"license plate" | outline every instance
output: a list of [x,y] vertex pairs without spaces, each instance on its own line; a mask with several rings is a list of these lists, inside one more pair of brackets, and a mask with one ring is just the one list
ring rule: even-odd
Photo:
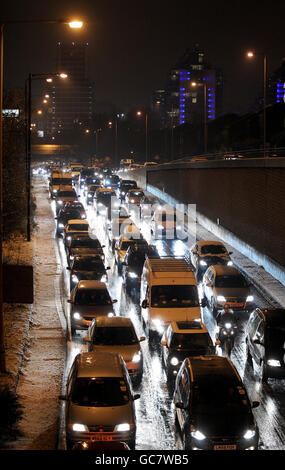
[[243,307],[244,305],[244,303],[237,303],[231,302],[227,302],[228,305],[234,307]]
[[236,450],[236,445],[215,445],[214,448],[214,450]]
[[90,440],[93,441],[112,441],[112,436],[106,435],[101,434],[101,435],[92,436]]

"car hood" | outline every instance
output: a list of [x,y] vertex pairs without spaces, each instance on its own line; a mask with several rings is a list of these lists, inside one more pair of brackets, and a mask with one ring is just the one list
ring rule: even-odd
[[216,410],[213,414],[211,413],[200,414],[194,416],[194,426],[207,437],[221,437],[228,438],[234,437],[243,436],[253,423],[250,414],[232,413],[230,409],[226,412],[226,404],[221,411]]
[[125,405],[110,407],[99,407],[81,406],[71,403],[69,410],[69,414],[68,423],[82,423],[88,426],[94,426],[98,425],[109,426],[115,425],[123,423],[134,423],[134,413],[133,406],[129,403]]
[[240,298],[244,298],[246,301],[246,298],[249,294],[250,293],[250,289],[248,288],[228,288],[218,287],[220,288],[215,287],[214,290],[215,296],[222,295],[226,298],[233,297]]
[[164,322],[169,323],[172,321],[192,321],[196,319],[201,319],[201,312],[200,307],[178,308],[155,308],[151,307],[151,319],[159,319]]

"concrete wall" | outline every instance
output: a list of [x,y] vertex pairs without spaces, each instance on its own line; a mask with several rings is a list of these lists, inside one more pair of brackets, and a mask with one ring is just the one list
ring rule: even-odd
[[[234,161],[224,161],[203,162],[163,165],[147,170],[144,181],[144,170],[140,170],[139,180],[141,186],[155,193],[168,202],[173,201],[182,202],[186,204],[196,204],[197,218],[202,225],[211,226],[217,235],[222,232],[230,234],[235,241],[235,246],[252,259],[262,265],[285,284],[285,158],[276,159],[255,159],[238,162]],[[128,172],[127,178],[136,179],[135,174],[137,170]]]

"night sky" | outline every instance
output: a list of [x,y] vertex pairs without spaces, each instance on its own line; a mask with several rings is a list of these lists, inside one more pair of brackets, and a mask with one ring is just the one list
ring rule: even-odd
[[66,25],[44,24],[6,25],[4,35],[4,74],[6,87],[24,87],[24,82],[29,73],[42,73],[55,72],[56,46],[57,41],[89,41],[88,78],[95,83],[95,99],[102,104],[111,103],[124,112],[131,107],[149,106],[153,90],[164,87],[168,71],[184,53],[187,48],[192,48],[196,41],[204,49],[207,61],[224,71],[224,112],[247,113],[253,104],[259,92],[262,93],[263,65],[261,56],[252,61],[245,58],[245,53],[249,47],[268,55],[268,68],[270,73],[279,67],[285,54],[284,26],[285,12],[285,1],[239,0],[193,1],[177,0],[172,2],[157,0],[147,1],[131,0],[83,0],[73,1],[59,0],[35,1],[16,1],[1,3],[1,18],[8,20],[19,20],[52,19],[73,16],[77,16],[88,22],[82,31],[72,32]]

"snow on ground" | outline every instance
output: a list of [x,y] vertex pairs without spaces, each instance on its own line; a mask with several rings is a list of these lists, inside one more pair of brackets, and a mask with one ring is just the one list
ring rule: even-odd
[[[65,340],[56,308],[54,279],[57,271],[57,262],[54,247],[54,223],[45,182],[37,179],[34,183],[34,193],[37,205],[36,216],[37,230],[34,234],[30,248],[26,248],[27,243],[22,241],[12,254],[11,245],[6,249],[9,257],[19,261],[26,258],[29,262],[34,254],[34,305],[30,306],[9,305],[5,310],[5,318],[7,353],[7,368],[16,375],[18,366],[20,368],[19,380],[16,389],[20,397],[20,402],[23,406],[24,416],[19,426],[22,436],[12,443],[9,448],[15,450],[56,450],[57,442],[58,413],[59,405],[58,396],[61,392],[62,379],[65,353]],[[21,365],[21,353],[26,340],[27,346],[23,363]]]

